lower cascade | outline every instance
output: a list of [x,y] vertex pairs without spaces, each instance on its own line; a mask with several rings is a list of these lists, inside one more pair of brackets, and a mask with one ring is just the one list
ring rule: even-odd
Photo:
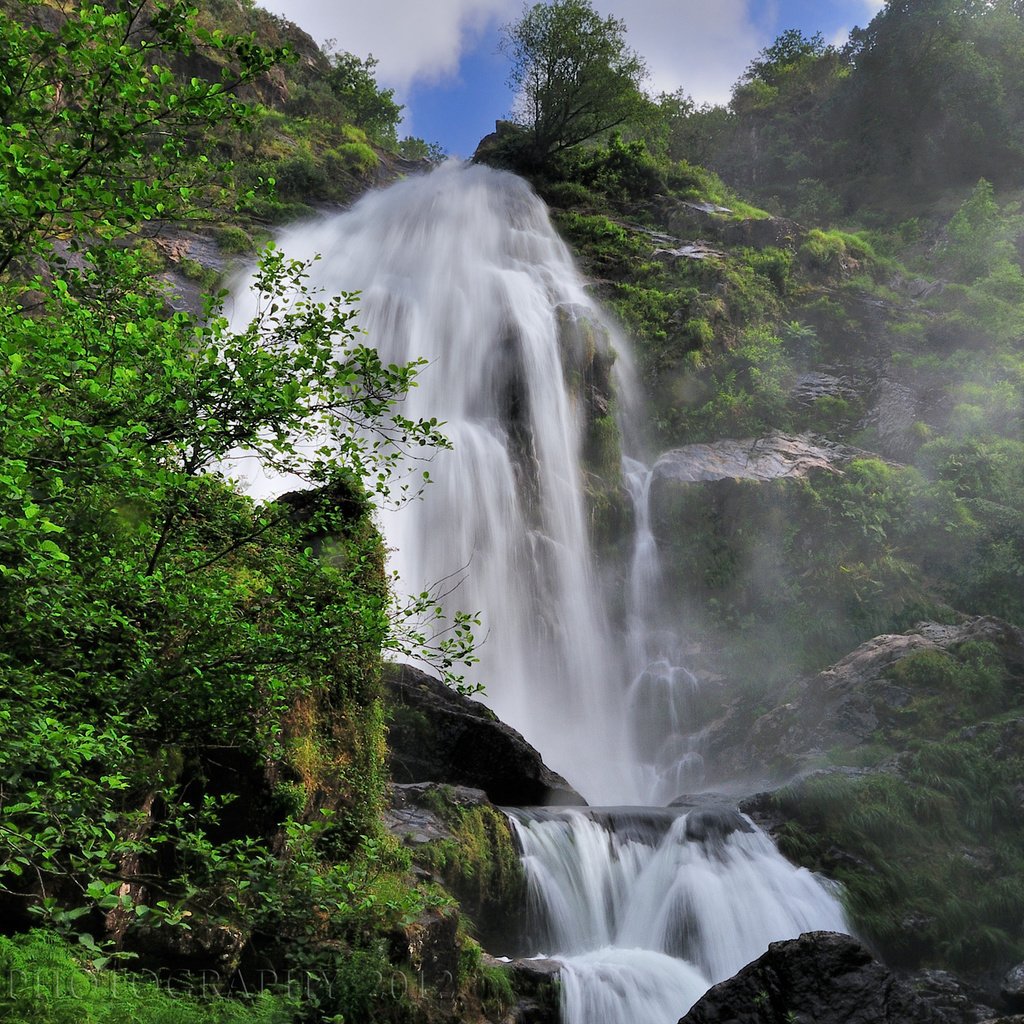
[[[764,952],[770,942],[815,929],[847,931],[840,905],[824,884],[782,858],[768,837],[734,810],[654,808],[703,785],[699,740],[688,714],[698,683],[680,655],[685,644],[666,597],[647,508],[650,479],[628,346],[591,296],[540,200],[522,179],[486,168],[448,165],[365,197],[351,209],[283,232],[278,243],[291,258],[313,259],[309,282],[329,292],[360,290],[360,325],[386,362],[428,361],[407,401],[406,415],[437,417],[454,448],[436,455],[421,502],[381,517],[394,568],[410,594],[454,579],[442,601],[448,611],[480,611],[484,623],[478,677],[488,687],[484,700],[540,750],[546,761],[590,801],[620,805],[611,809],[512,810],[537,921],[536,950],[563,961],[563,1019],[570,1024],[665,1024],[676,1021],[706,990]],[[600,558],[593,541],[594,441],[612,433],[622,453],[617,490],[628,535],[612,545],[618,555]],[[239,315],[246,314],[244,288],[235,297]]]
[[690,810],[628,808],[511,812],[521,847],[541,943],[562,963],[562,1011],[565,1024],[673,1023],[713,984],[726,979],[762,953],[771,942],[813,930],[846,931],[844,916],[835,898],[813,874],[786,861],[765,834],[737,812],[720,806]]

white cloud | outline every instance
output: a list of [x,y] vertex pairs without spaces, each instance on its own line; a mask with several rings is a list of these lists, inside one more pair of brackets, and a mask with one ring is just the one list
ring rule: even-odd
[[[516,19],[523,9],[522,0],[334,0],[259,0],[263,6],[296,22],[319,42],[334,37],[338,47],[361,56],[371,53],[379,60],[377,79],[402,95],[413,81],[436,82],[457,73],[460,55],[487,28]],[[772,38],[767,28],[773,4],[757,3],[762,12],[760,24],[751,16],[752,0],[595,0],[596,10],[624,19],[628,26],[628,44],[645,57],[652,76],[646,85],[654,92],[674,90],[681,87],[700,101],[725,101],[731,87],[754,54]]]
[[851,29],[848,27],[843,27],[838,29],[826,39],[827,44],[841,49],[849,40]]
[[773,5],[760,3],[761,15],[755,21],[750,0],[643,0],[594,0],[596,9],[623,19],[627,25],[628,44],[645,58],[651,75],[646,87],[653,92],[671,92],[681,87],[699,102],[723,102],[729,99],[732,86],[758,51],[771,40],[770,23]]
[[415,80],[436,81],[456,73],[463,49],[492,22],[509,20],[518,14],[520,6],[515,0],[334,0],[258,0],[262,6],[291,20],[311,34],[318,43],[333,38],[338,48],[364,57],[371,52],[379,61],[377,80],[402,92]]

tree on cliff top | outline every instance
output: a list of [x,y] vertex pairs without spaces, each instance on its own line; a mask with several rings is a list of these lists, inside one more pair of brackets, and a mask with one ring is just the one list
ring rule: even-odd
[[537,3],[525,10],[522,18],[504,28],[502,50],[512,61],[509,82],[518,92],[515,120],[528,131],[530,156],[539,164],[551,155],[641,117],[651,106],[639,87],[647,73],[643,60],[624,43],[625,23],[618,19],[597,15],[588,0],[555,0],[549,3]]

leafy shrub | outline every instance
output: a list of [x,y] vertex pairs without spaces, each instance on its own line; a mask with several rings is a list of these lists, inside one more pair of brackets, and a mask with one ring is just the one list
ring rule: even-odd
[[301,147],[290,156],[277,163],[272,170],[278,196],[284,199],[300,200],[312,196],[323,193],[328,184],[324,169],[317,161],[308,147]]
[[224,225],[215,231],[215,238],[221,250],[226,253],[234,255],[245,255],[252,254],[255,250],[254,242],[248,233],[240,227],[233,225]]
[[265,993],[245,1002],[218,996],[203,1002],[183,994],[176,994],[146,978],[133,976],[130,972],[90,967],[83,947],[76,949],[51,933],[34,932],[10,938],[0,937],[0,1017],[8,1024],[123,1024],[131,1020],[132,1024],[287,1024],[295,1018],[294,1010],[285,999]]
[[361,175],[366,175],[377,167],[379,160],[374,150],[367,143],[355,141],[340,144],[336,149],[328,152],[327,156],[329,169],[335,160],[344,170]]
[[808,234],[799,251],[800,259],[806,268],[817,273],[835,276],[849,268],[851,260],[870,265],[876,260],[876,254],[868,241],[860,236],[835,230],[827,231],[812,229]]
[[743,250],[742,256],[754,272],[770,280],[776,291],[781,295],[786,295],[790,288],[793,259],[793,254],[790,250],[771,247],[767,247],[759,250]]
[[541,186],[541,193],[546,202],[551,206],[569,209],[576,207],[586,210],[598,205],[592,190],[582,183],[574,181],[559,181]]

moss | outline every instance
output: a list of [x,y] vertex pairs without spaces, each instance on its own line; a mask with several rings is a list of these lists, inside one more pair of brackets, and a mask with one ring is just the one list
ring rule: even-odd
[[218,282],[220,275],[217,270],[205,266],[196,260],[186,257],[182,257],[177,264],[179,270],[185,277],[198,283],[207,290],[212,289]]
[[449,828],[453,838],[436,841],[417,849],[415,856],[420,863],[439,876],[459,901],[481,932],[507,936],[508,924],[520,910],[525,891],[525,880],[508,821],[504,814],[491,805],[465,806],[454,802],[447,794],[444,786],[428,794],[428,802]]
[[256,250],[252,237],[243,229],[234,225],[224,225],[216,230],[214,234],[217,244],[224,253],[235,255],[250,255]]
[[332,162],[336,161],[346,171],[363,176],[368,174],[377,167],[379,160],[375,151],[367,143],[355,141],[340,144],[334,149],[329,151],[326,155],[328,169],[332,167]]

